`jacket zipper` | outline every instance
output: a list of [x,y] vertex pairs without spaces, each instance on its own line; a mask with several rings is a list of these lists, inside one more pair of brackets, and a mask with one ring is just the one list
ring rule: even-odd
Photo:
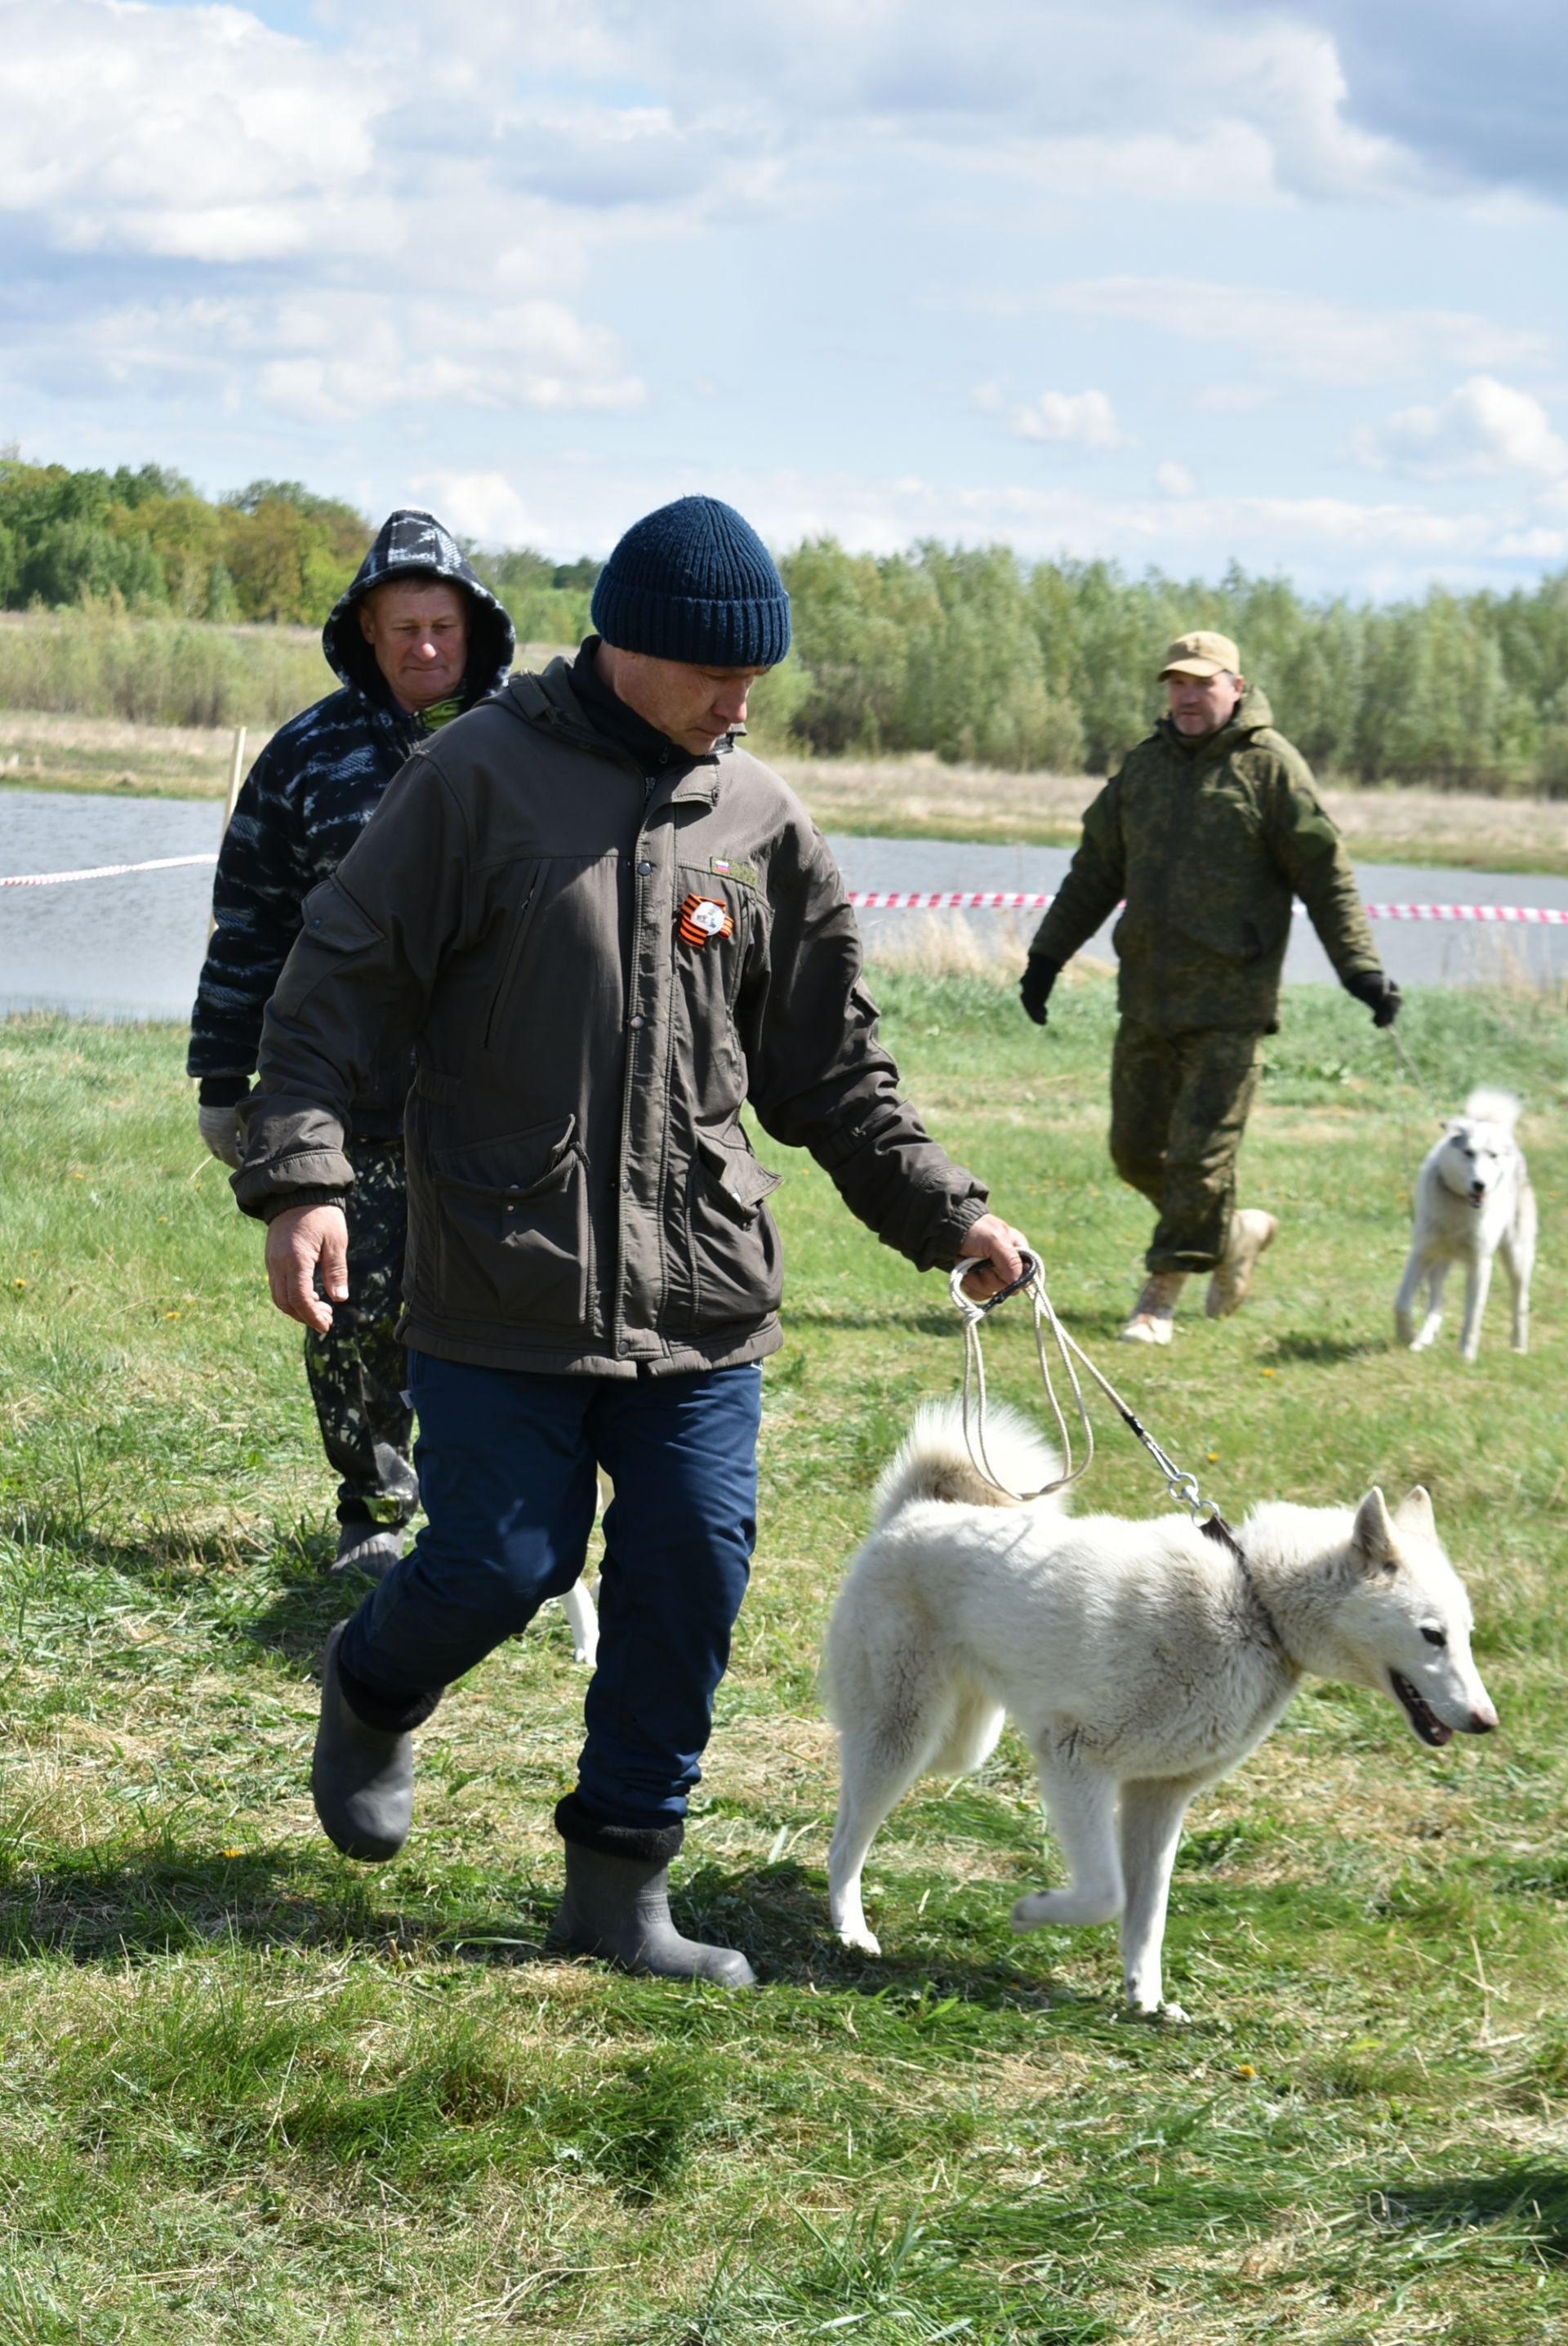
[[[630,994],[623,1005],[625,1050],[622,1109],[616,1169],[617,1220],[616,1278],[610,1335],[616,1357],[625,1357],[629,1341],[626,1333],[628,1238],[627,1211],[630,1196],[628,1168],[629,1125],[635,1082],[636,1050],[647,1031],[646,1024],[634,1030],[626,1024],[633,1013]],[[643,772],[643,813],[632,845],[633,927],[628,978],[635,987],[644,925],[645,881],[638,870],[649,805],[658,777]]]
[[529,913],[539,882],[532,882],[518,912],[515,930],[499,983],[491,1002],[484,1026],[482,1047],[487,1052],[490,1048],[501,1010],[510,992],[525,938]]

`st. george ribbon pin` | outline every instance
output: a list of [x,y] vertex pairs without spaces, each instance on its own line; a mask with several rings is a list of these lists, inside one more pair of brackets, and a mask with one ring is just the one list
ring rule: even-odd
[[723,902],[692,892],[683,901],[678,918],[678,933],[683,942],[700,949],[712,938],[724,938],[734,934],[734,920]]

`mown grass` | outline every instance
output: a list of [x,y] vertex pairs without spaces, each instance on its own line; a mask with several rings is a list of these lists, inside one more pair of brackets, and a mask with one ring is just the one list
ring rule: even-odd
[[[356,1870],[315,1834],[305,1788],[316,1653],[344,1601],[326,1580],[327,1494],[290,1331],[262,1302],[257,1245],[196,1141],[176,1034],[16,1021],[0,1028],[0,2341],[464,2341],[541,2335],[626,2346],[751,2346],[751,2341],[1386,2341],[1494,2346],[1568,2336],[1568,2023],[1563,2014],[1563,1321],[1550,1270],[1564,1218],[1567,1045],[1559,1006],[1522,995],[1418,995],[1408,1044],[1445,1103],[1483,1078],[1519,1088],[1545,1235],[1533,1352],[1512,1357],[1495,1298],[1479,1366],[1391,1350],[1389,1312],[1428,1115],[1353,1006],[1308,988],[1292,996],[1247,1147],[1246,1189],[1285,1220],[1256,1300],[1229,1324],[1187,1315],[1168,1357],[1108,1362],[1145,1417],[1233,1511],[1263,1493],[1323,1501],[1424,1481],[1478,1606],[1480,1658],[1504,1725],[1487,1743],[1428,1754],[1389,1705],[1339,1688],[1308,1689],[1263,1752],[1196,1810],[1174,1892],[1167,1975],[1193,2025],[1156,2030],[1115,2019],[1113,1933],[1009,1934],[1012,1898],[1050,1873],[1024,1754],[1010,1737],[979,1780],[921,1786],[888,1823],[869,1872],[881,1962],[848,1956],[826,1934],[823,1869],[835,1776],[812,1686],[821,1623],[875,1475],[916,1400],[952,1386],[959,1350],[946,1300],[848,1221],[816,1169],[773,1150],[793,1275],[787,1343],[767,1375],[759,1556],[677,1889],[683,1919],[748,1947],[766,1982],[750,1998],[625,1980],[543,1954],[560,1862],[547,1817],[575,1756],[582,1684],[554,1610],[454,1692],[422,1739],[419,1829],[396,1865]],[[1094,974],[1061,989],[1044,1038],[989,983],[886,976],[887,1031],[932,1123],[1041,1245],[1057,1303],[1092,1350],[1109,1344],[1135,1279],[1145,1214],[1109,1177],[1102,1143],[1110,989]],[[1146,1513],[1160,1498],[1141,1455],[1105,1422],[1093,1504]],[[987,1339],[993,1385],[1028,1406],[1033,1364],[1022,1316],[1002,1315]]]

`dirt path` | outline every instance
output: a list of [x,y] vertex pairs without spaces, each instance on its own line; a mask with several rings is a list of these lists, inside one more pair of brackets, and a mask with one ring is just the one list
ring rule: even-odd
[[[941,763],[932,757],[882,760],[816,760],[782,753],[772,760],[798,789],[822,830],[871,835],[1054,845],[1074,844],[1082,810],[1099,785],[1093,777],[1013,773]],[[1568,801],[1501,798],[1431,790],[1325,788],[1323,797],[1358,861],[1568,873]],[[221,799],[227,784],[233,735],[226,729],[189,729],[0,709],[0,787],[99,791],[117,795]],[[248,733],[248,763],[270,737],[267,729]]]
[[[83,790],[117,795],[223,799],[228,784],[233,741],[231,729],[139,726],[117,720],[0,710],[0,785],[34,790]],[[270,737],[270,727],[248,730],[246,754],[248,765]]]
[[[1002,773],[989,769],[942,765],[933,758],[881,761],[811,760],[783,755],[773,761],[797,788],[823,830],[892,837],[930,837],[1047,845],[1075,844],[1081,811],[1101,784],[1093,777]],[[1325,789],[1321,795],[1357,861],[1568,873],[1568,801],[1514,799],[1410,789]]]

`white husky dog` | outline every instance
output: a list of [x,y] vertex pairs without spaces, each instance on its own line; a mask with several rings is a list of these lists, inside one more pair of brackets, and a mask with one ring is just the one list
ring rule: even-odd
[[[1266,1503],[1252,1510],[1237,1535],[1245,1564],[1181,1515],[1136,1523],[1102,1516],[1068,1520],[1058,1499],[1007,1503],[971,1466],[956,1402],[923,1407],[877,1489],[872,1533],[852,1561],[828,1631],[825,1685],[840,1746],[841,1799],[829,1860],[831,1923],[845,1945],[879,1953],[862,1910],[861,1870],[881,1821],[921,1773],[967,1774],[989,1757],[1009,1714],[1032,1748],[1048,1819],[1071,1875],[1067,1887],[1019,1900],[1012,1913],[1016,1931],[1120,1920],[1125,1998],[1136,2012],[1182,2016],[1162,2002],[1161,1952],[1170,1878],[1184,1815],[1193,1794],[1233,1769],[1273,1728],[1305,1673],[1370,1688],[1398,1704],[1424,1744],[1492,1730],[1498,1719],[1471,1658],[1471,1608],[1437,1537],[1430,1498],[1417,1487],[1390,1514],[1376,1488],[1354,1510]],[[1015,1489],[1036,1489],[1056,1471],[1046,1447],[1021,1417],[997,1408],[987,1423],[989,1460]]]
[[[1478,1088],[1423,1161],[1416,1184],[1412,1246],[1394,1305],[1398,1336],[1412,1351],[1429,1348],[1441,1330],[1442,1293],[1448,1270],[1456,1261],[1465,1265],[1466,1290],[1459,1352],[1465,1362],[1475,1361],[1494,1259],[1501,1255],[1512,1293],[1512,1346],[1522,1354],[1528,1350],[1529,1294],[1537,1229],[1535,1201],[1524,1158],[1513,1137],[1521,1104],[1512,1095]],[[1412,1311],[1423,1279],[1428,1286],[1427,1313],[1418,1332]]]

